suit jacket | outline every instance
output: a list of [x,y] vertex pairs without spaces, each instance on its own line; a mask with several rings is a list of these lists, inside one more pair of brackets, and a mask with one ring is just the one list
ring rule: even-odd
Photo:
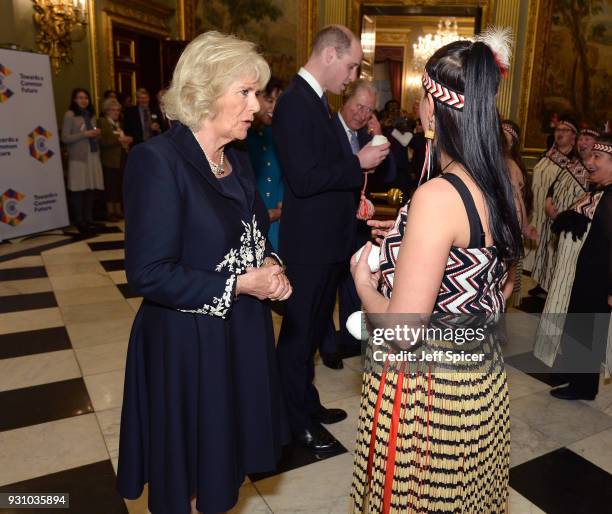
[[[393,155],[390,152],[387,157],[379,166],[376,171],[368,176],[368,180],[367,191],[371,192],[376,191],[384,191],[389,188],[396,177],[396,167]],[[352,252],[356,251],[370,239],[371,229],[364,220],[356,220],[356,234]],[[344,155],[354,155],[344,127],[337,113],[332,116],[335,129],[341,144]],[[359,147],[362,148],[370,142],[373,136],[369,134],[365,126],[357,132]],[[360,190],[358,190],[355,195],[354,215],[356,215],[360,198]]]
[[[387,157],[378,167],[376,171],[368,176],[367,192],[385,191],[390,187],[395,179],[397,174],[395,158],[390,151]],[[345,155],[352,155],[353,153],[347,135],[337,112],[332,117],[337,134],[341,142],[342,149]],[[360,149],[370,142],[373,136],[368,133],[367,127],[363,127],[357,131],[357,135]],[[358,193],[357,200],[361,197]]]
[[279,99],[274,113],[273,130],[285,188],[279,243],[281,257],[288,263],[313,264],[328,264],[348,259],[354,244],[355,224],[355,193],[362,184],[362,175],[358,158],[353,155],[345,155],[329,115],[321,99],[304,79],[297,74]]
[[[143,142],[143,127],[138,106],[133,106],[125,109],[123,124],[125,134],[134,138],[132,146]],[[157,118],[151,121],[156,121],[160,126],[161,132],[165,132],[167,129],[167,125],[165,119],[157,108],[150,106],[149,108],[151,116],[157,116]]]

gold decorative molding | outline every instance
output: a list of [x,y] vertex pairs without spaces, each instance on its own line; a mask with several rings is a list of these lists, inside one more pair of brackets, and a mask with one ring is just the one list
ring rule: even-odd
[[98,102],[99,97],[98,70],[98,60],[97,35],[95,13],[95,0],[87,0],[88,6],[88,14],[89,18],[88,29],[89,61],[91,92],[92,101],[97,112],[99,107]]
[[128,21],[132,27],[156,34],[170,35],[170,28],[168,24],[168,19],[175,13],[176,9],[168,7],[153,1],[137,0],[128,0],[121,3],[111,1],[107,3],[103,11],[109,15],[124,19]]
[[297,66],[303,65],[307,60],[310,54],[315,33],[317,29],[318,4],[318,0],[299,0],[298,10],[297,31],[298,36],[296,48]]
[[335,24],[339,24],[346,25],[347,5],[347,0],[325,0],[324,25]]
[[381,31],[377,29],[376,34],[376,44],[379,45],[413,45],[413,38],[408,31],[404,32],[386,31]]
[[542,50],[536,52],[536,41],[537,37],[536,30],[540,25],[539,21],[543,6],[541,4],[551,0],[530,0],[527,24],[526,37],[521,86],[521,95],[519,111],[519,121],[521,129],[521,142],[524,152],[534,154],[540,154],[545,148],[526,148],[527,122],[533,84],[532,79],[537,52],[538,59],[542,59],[543,55]]
[[195,37],[196,27],[196,13],[198,0],[177,0],[177,37],[182,40],[190,41]]
[[482,8],[482,16],[481,29],[492,23],[494,9],[496,0],[415,0],[414,2],[386,0],[348,0],[348,27],[356,34],[360,33],[362,6],[373,6],[388,7],[407,6],[407,5],[423,7],[478,7]]
[[87,25],[89,21],[89,16],[84,1],[60,0],[32,0],[33,6],[33,19],[37,29],[36,38],[35,38],[38,49],[49,56],[52,70],[54,75],[58,75],[63,64],[72,64],[74,56],[72,43],[82,41],[87,35]]
[[[494,24],[500,27],[510,27],[514,38],[516,39],[519,27],[519,10],[517,9],[516,0],[498,0],[496,8]],[[506,118],[510,116],[510,109],[512,97],[513,84],[516,75],[515,70],[515,64],[517,60],[515,52],[513,52],[508,75],[502,80],[500,85],[497,102],[498,108],[502,116]]]
[[170,38],[171,32],[167,19],[175,13],[175,9],[151,1],[135,0],[129,0],[123,3],[108,2],[102,13],[102,27],[105,43],[105,55],[109,71],[109,81],[111,85],[115,85],[114,51],[113,25],[118,24],[122,26],[139,32],[148,33],[165,38]]

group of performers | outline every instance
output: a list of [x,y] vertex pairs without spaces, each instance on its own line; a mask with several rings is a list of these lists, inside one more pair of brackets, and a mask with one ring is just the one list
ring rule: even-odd
[[[537,284],[529,293],[546,299],[536,338],[535,355],[548,365],[556,364],[568,384],[550,391],[553,396],[567,400],[593,400],[598,392],[601,363],[605,361],[609,370],[612,360],[605,351],[610,336],[608,328],[612,289],[612,135],[602,134],[587,126],[580,131],[575,122],[566,118],[557,123],[554,133],[554,144],[536,165],[533,171],[534,207],[532,221],[539,235],[532,274]],[[561,360],[556,359],[559,353],[564,354]]]

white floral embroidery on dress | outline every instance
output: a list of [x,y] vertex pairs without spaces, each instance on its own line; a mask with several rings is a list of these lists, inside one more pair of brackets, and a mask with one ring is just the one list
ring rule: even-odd
[[246,268],[250,266],[255,267],[260,267],[264,259],[266,244],[266,238],[261,232],[258,227],[257,221],[255,216],[253,216],[252,223],[243,222],[244,230],[240,238],[240,245],[239,249],[233,248],[225,255],[223,259],[215,268],[216,272],[227,271],[231,273],[230,277],[227,279],[224,291],[221,297],[213,297],[212,301],[212,305],[206,304],[201,308],[193,310],[183,309],[178,309],[182,312],[217,316],[225,319],[225,318],[231,306],[235,280],[237,276],[245,272]]

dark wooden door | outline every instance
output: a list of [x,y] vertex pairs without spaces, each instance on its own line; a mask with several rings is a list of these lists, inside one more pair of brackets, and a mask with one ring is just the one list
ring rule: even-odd
[[156,95],[163,85],[162,74],[162,60],[161,55],[162,39],[148,34],[139,33],[124,27],[117,26],[113,28],[115,88],[121,97],[129,96],[135,99],[136,89],[143,87],[149,91],[152,103],[156,104]]

